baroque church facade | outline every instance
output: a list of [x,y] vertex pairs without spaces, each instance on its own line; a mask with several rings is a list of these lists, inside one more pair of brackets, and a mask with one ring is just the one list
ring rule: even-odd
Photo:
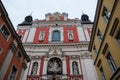
[[23,43],[23,45],[27,54],[28,54],[31,60],[27,65],[28,68],[26,70],[23,77],[23,80],[97,80],[97,77],[95,69],[93,63],[92,57],[88,50],[88,47],[90,39],[93,22],[90,21],[88,15],[84,14],[81,17],[81,19],[76,18],[74,19],[69,19],[67,13],[61,13],[55,12],[57,13],[49,13],[45,15],[45,19],[41,20],[36,19],[34,20],[33,21],[32,16],[26,16],[24,22],[23,22],[20,24],[18,24],[17,31]]

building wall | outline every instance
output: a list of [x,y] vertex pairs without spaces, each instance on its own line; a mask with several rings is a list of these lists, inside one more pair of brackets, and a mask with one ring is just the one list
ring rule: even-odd
[[[44,44],[43,43],[45,44],[49,42],[51,42],[52,36],[52,31],[54,30],[58,30],[58,29],[51,26],[49,29],[49,27],[45,28],[38,27],[27,29],[19,29],[18,28],[17,33],[21,36],[23,37],[21,39],[23,43],[26,42],[32,42],[36,44],[40,43]],[[61,35],[61,41],[66,43],[73,42],[74,43],[75,42],[86,41],[90,41],[90,37],[92,26],[93,25],[89,25],[88,24],[89,28],[83,28],[85,27],[82,28],[81,26],[77,27],[74,25],[71,27],[67,27],[67,25],[64,26],[63,25],[60,29]],[[68,38],[68,30],[72,30],[73,32],[73,36],[74,38],[71,42]],[[44,31],[45,32],[45,36],[43,41],[39,41],[39,36],[41,31]]]
[[[118,74],[120,68],[120,64],[119,60],[120,60],[119,58],[120,54],[119,55],[120,51],[119,46],[120,46],[119,42],[116,39],[116,37],[118,33],[120,26],[118,25],[120,25],[119,21],[116,27],[114,23],[116,19],[120,20],[120,16],[119,13],[120,11],[117,9],[120,9],[120,1],[118,0],[110,0],[112,1],[106,0],[101,0],[99,1],[98,0],[98,5],[101,4],[96,11],[96,24],[95,22],[93,31],[95,28],[95,32],[94,30],[93,35],[95,34],[94,38],[91,38],[91,42],[94,42],[90,45],[92,45],[91,51],[93,56],[94,62],[94,64],[96,67],[97,72],[99,79],[100,80],[102,79],[102,77],[100,73],[100,69],[102,66],[105,76],[106,80],[111,80],[109,79],[113,80],[111,79],[119,80],[119,76],[118,78],[119,72]],[[110,52],[111,55],[114,63],[117,69],[115,72],[112,72],[110,65],[107,59],[108,53]],[[104,5],[107,8],[110,13],[110,20],[109,18],[107,23],[105,19],[103,16],[102,17]],[[97,34],[98,29],[100,30],[103,36],[102,42],[100,42],[98,37]],[[93,49],[94,45],[95,45],[98,52],[98,53],[96,56]],[[100,3],[100,1],[101,1],[103,2]],[[99,13],[99,14],[97,13],[98,11]],[[107,47],[104,46],[108,45],[107,46]],[[98,19],[98,23],[97,21]]]
[[[27,53],[31,58],[31,62],[27,65],[28,67],[28,68],[25,72],[23,79],[31,80],[32,79],[36,79],[34,80],[41,79],[47,79],[51,80],[55,77],[61,79],[69,79],[76,80],[74,79],[83,80],[97,80],[96,72],[95,71],[92,60],[91,55],[88,51],[88,46],[90,39],[92,27],[93,24],[91,22],[88,24],[89,23],[83,24],[79,21],[81,20],[69,19],[65,19],[67,18],[67,14],[63,14],[65,15],[55,12],[57,13],[50,14],[46,14],[46,20],[36,20],[32,22],[32,25],[24,26],[25,25],[19,26],[18,27],[17,32],[20,36],[20,30],[28,30],[31,32],[27,33],[28,37],[23,36],[21,37],[26,38],[26,41],[22,40],[23,42],[24,47]],[[58,74],[54,76],[49,74],[48,72],[50,72],[49,69],[49,63],[52,59],[57,61],[58,60],[59,65],[57,69],[55,67],[53,63],[53,71],[61,69],[62,74]],[[60,41],[54,41],[52,40],[52,36],[54,31],[56,31],[60,32]],[[38,63],[37,70],[34,75],[33,73],[32,75],[32,71],[34,71],[33,64],[34,66],[34,62],[36,62]],[[44,38],[43,40],[39,40],[41,32],[45,33],[44,34]],[[70,40],[68,34],[70,32],[71,32],[73,37],[74,38]],[[73,67],[73,63],[76,64],[77,64],[76,70]],[[89,74],[90,71],[93,74]],[[32,27],[27,27],[30,26]],[[90,70],[88,69],[91,68]],[[77,70],[78,72],[77,74]],[[26,35],[26,32],[25,33]],[[63,66],[60,66],[61,65]]]
[[[0,80],[7,80],[11,78],[13,79],[20,80],[20,76],[21,76],[22,69],[26,69],[25,68],[26,61],[29,61],[30,60],[27,54],[26,54],[24,49],[22,45],[20,44],[22,43],[19,38],[15,30],[14,29],[12,24],[4,7],[1,1],[0,2]],[[16,71],[16,72],[14,76],[13,77],[14,71],[15,69]],[[23,36],[25,32],[26,31],[22,31]],[[21,55],[21,56],[17,54],[20,53]]]

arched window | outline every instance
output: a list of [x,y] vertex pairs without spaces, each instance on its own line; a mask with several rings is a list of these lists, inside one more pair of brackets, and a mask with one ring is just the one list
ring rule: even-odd
[[54,32],[53,30],[52,37],[52,41],[60,41],[60,35],[61,37],[60,32],[61,31],[56,30]]
[[38,67],[38,62],[34,62],[32,68],[31,74],[34,75],[38,74],[37,73]]
[[78,64],[75,60],[73,63],[72,61],[72,67],[73,73],[74,75],[78,75],[79,73]]

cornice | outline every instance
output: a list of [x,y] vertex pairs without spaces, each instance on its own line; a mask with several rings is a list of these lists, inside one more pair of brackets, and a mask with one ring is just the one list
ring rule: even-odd
[[24,48],[32,48],[30,49],[35,48],[33,49],[38,48],[36,49],[41,48],[45,48],[43,47],[48,48],[58,49],[65,48],[88,48],[89,42],[84,41],[86,42],[82,41],[84,42],[74,43],[61,43],[63,42],[59,43],[53,43],[43,44],[39,44],[27,43],[23,43]]

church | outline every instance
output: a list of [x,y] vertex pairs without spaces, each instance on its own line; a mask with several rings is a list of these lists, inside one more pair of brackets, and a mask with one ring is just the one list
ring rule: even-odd
[[95,69],[92,58],[91,54],[88,50],[89,43],[93,25],[93,24],[94,23],[89,20],[89,16],[85,14],[82,14],[81,19],[78,18],[72,19],[69,18],[67,13],[62,13],[57,12],[53,13],[48,13],[45,15],[45,19],[40,20],[38,19],[33,20],[32,16],[30,15],[25,17],[25,19],[22,23],[18,24],[17,28],[17,32],[22,42],[26,52],[29,56],[31,60],[28,64],[27,62],[27,69],[26,69],[22,80],[97,80],[96,70]]

